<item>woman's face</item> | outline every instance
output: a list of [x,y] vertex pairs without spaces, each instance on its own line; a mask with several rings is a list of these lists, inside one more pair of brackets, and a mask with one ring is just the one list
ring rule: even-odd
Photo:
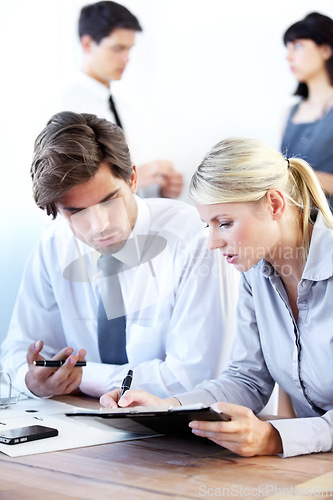
[[209,205],[196,205],[197,209],[202,220],[206,223],[209,228],[209,247],[212,249],[219,249],[229,264],[233,264],[238,271],[245,272],[264,258],[270,261],[272,254],[279,244],[279,228],[275,219],[271,205],[266,199],[259,202],[253,203],[248,202],[240,203],[220,203]]
[[306,83],[310,81],[321,73],[323,72],[327,72],[326,66],[326,62],[332,54],[332,49],[327,45],[318,46],[313,40],[307,39],[300,39],[292,42],[288,42],[286,46],[287,48],[287,54],[286,58],[290,65],[291,70],[299,82]]

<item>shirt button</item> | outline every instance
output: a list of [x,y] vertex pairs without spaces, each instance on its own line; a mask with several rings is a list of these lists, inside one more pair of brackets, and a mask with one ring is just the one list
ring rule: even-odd
[[301,288],[304,292],[309,290],[311,286],[311,281],[307,280],[302,280],[300,284],[301,286]]
[[298,308],[301,309],[306,309],[308,304],[308,301],[306,300],[302,300],[298,302]]
[[261,267],[261,271],[264,277],[268,278],[270,276],[274,273],[274,271],[273,267],[269,264],[263,264]]

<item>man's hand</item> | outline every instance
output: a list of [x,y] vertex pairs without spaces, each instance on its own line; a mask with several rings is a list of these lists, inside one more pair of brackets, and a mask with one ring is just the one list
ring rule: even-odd
[[141,165],[138,169],[138,189],[153,184],[159,184],[161,191],[161,196],[169,198],[177,198],[181,193],[184,183],[182,174],[174,169],[172,163],[166,160],[157,160]]
[[138,406],[155,407],[159,406],[163,407],[176,406],[180,406],[179,401],[175,398],[170,398],[162,399],[147,392],[139,390],[127,390],[124,395],[120,399],[121,390],[117,389],[105,394],[101,396],[100,401],[101,405],[111,408],[124,407],[133,407]]
[[41,397],[45,397],[64,394],[70,394],[79,387],[82,377],[82,368],[75,367],[76,361],[83,361],[86,355],[86,351],[82,349],[78,351],[77,355],[73,354],[73,349],[69,347],[64,348],[57,354],[50,359],[57,360],[66,359],[66,361],[61,367],[56,369],[52,368],[35,366],[32,361],[45,360],[40,353],[43,347],[43,341],[39,340],[34,344],[30,345],[27,355],[28,371],[25,378],[27,388],[35,395]]
[[231,421],[223,422],[194,421],[189,424],[193,433],[199,436],[207,438],[239,455],[248,457],[259,455],[274,455],[282,452],[282,444],[280,436],[277,430],[268,422],[262,421],[255,416],[251,410],[245,407],[228,403],[217,403],[212,406],[225,413],[231,417]]

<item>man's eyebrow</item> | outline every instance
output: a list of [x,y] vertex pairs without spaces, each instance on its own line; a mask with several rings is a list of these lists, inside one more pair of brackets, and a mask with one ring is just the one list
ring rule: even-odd
[[[98,204],[100,204],[109,200],[115,196],[119,192],[120,188],[119,188],[114,191],[110,193],[104,198],[97,203]],[[62,209],[67,211],[71,212],[83,210],[90,207],[76,207],[66,206],[62,206]]]

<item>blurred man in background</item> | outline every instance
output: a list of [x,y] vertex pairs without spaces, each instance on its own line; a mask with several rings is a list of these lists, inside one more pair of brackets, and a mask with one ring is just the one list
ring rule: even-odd
[[[111,82],[120,80],[126,68],[129,58],[129,53],[135,42],[136,33],[143,31],[138,20],[126,7],[111,1],[103,1],[88,5],[81,9],[78,28],[83,55],[81,70],[77,72],[63,90],[60,97],[60,109],[81,113],[82,112],[92,113],[109,120],[121,127],[126,135],[126,126],[123,122],[121,111],[121,106],[117,108],[114,98],[111,94]],[[177,198],[181,193],[183,186],[183,177],[168,160],[155,160],[138,166],[138,193],[145,197],[158,196],[172,198]],[[131,150],[133,151],[132,143],[127,137]],[[138,121],[137,130],[139,130],[141,125]],[[136,160],[134,151],[134,162]]]

